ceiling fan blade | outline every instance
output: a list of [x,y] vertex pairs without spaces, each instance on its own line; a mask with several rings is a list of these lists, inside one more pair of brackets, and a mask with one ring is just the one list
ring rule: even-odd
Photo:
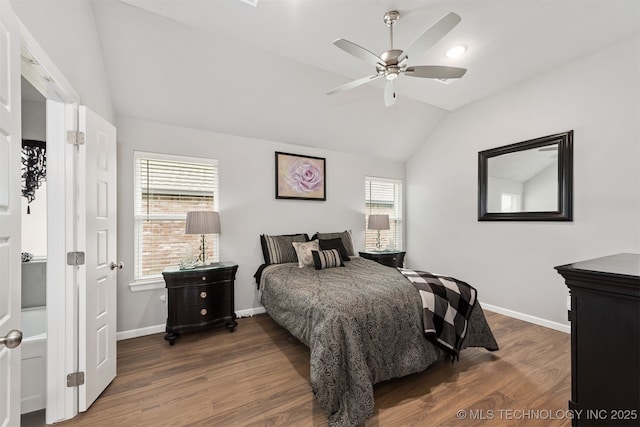
[[468,71],[464,68],[444,66],[415,66],[413,67],[407,67],[404,72],[407,76],[427,78],[445,79],[460,78]]
[[452,12],[450,13],[431,26],[415,39],[399,57],[397,62],[400,62],[411,54],[418,54],[424,52],[436,43],[457,25],[461,20],[460,16]]
[[333,89],[326,94],[331,95],[351,89],[369,82],[383,76],[381,75],[374,75],[372,76],[368,76],[355,80],[343,85]]
[[341,38],[334,41],[333,44],[348,53],[374,66],[380,64],[384,64],[384,61],[376,55],[368,50],[354,43],[342,38]]
[[392,80],[387,80],[385,86],[384,94],[384,98],[385,106],[390,107],[388,106],[392,106],[396,103],[397,97],[395,88],[395,84],[396,80],[394,79]]

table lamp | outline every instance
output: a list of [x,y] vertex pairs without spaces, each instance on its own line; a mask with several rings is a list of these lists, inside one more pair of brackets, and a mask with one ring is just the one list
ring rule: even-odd
[[389,220],[389,216],[385,214],[370,214],[368,220],[368,229],[373,230],[377,230],[377,236],[376,247],[379,252],[381,249],[381,243],[380,230],[389,230],[390,228]]
[[201,239],[200,254],[198,260],[203,264],[205,264],[206,258],[206,251],[205,234],[220,233],[220,225],[218,212],[210,211],[192,211],[187,213],[185,230],[185,234],[201,234]]

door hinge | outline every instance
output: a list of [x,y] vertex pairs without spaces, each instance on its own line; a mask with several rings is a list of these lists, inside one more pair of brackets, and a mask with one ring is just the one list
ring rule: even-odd
[[79,252],[68,252],[67,255],[67,265],[75,266],[84,265],[85,263],[85,253],[81,251],[77,251]]
[[67,131],[67,143],[74,145],[83,145],[85,142],[85,136],[84,132],[76,131]]
[[79,386],[84,384],[84,372],[75,372],[67,375],[67,387],[74,387]]

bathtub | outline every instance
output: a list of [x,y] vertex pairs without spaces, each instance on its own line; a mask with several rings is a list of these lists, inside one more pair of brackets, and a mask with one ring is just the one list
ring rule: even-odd
[[21,398],[21,414],[27,413],[39,410],[44,409],[46,405],[46,389],[45,384],[46,372],[46,341],[47,337],[46,330],[47,320],[46,311],[46,307],[22,308],[22,322],[23,340],[21,345],[22,353]]

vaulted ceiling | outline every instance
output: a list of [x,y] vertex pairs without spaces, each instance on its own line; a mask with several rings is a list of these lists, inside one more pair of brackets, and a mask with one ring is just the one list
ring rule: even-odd
[[[640,3],[636,0],[447,0],[259,0],[256,8],[238,0],[92,0],[116,114],[206,130],[355,153],[405,161],[449,112],[638,33],[640,29]],[[329,97],[326,92],[353,79],[376,73],[372,67],[331,45],[341,36],[378,54],[389,48],[389,32],[381,17],[389,10],[398,10],[401,16],[394,30],[394,47],[404,49],[423,31],[450,11],[462,16],[462,21],[431,49],[411,59],[411,65],[444,65],[468,68],[466,76],[448,85],[434,80],[400,76],[397,83],[398,101],[394,107],[383,106],[383,83],[378,81]],[[455,60],[444,58],[444,51],[456,43],[468,46],[467,54]],[[610,77],[615,78],[615,63]]]

